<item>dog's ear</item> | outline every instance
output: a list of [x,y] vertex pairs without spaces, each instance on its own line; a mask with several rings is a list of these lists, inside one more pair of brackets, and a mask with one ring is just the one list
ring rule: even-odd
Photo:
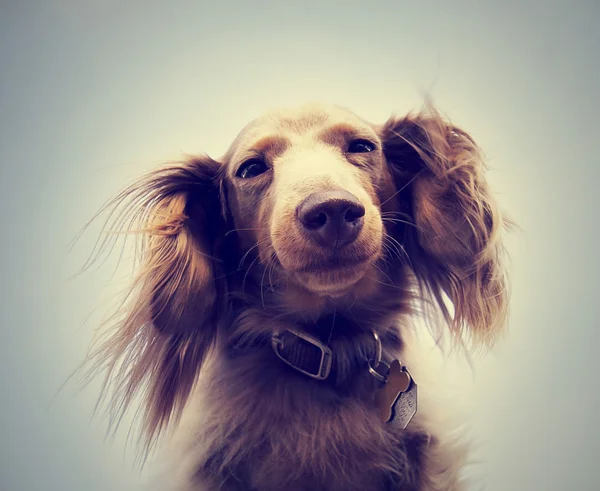
[[215,280],[220,266],[219,247],[224,231],[224,220],[220,195],[220,164],[208,158],[202,158],[159,170],[153,173],[137,191],[145,194],[146,204],[143,233],[147,234],[147,248],[141,252],[142,270],[142,298],[148,301],[149,312],[153,326],[163,334],[184,335],[194,333],[212,339],[216,323],[218,290],[224,286]]
[[[413,226],[405,227],[401,238],[422,291],[432,294],[454,333],[468,332],[473,341],[487,343],[493,341],[505,323],[508,299],[508,293],[503,261],[504,251],[501,241],[501,232],[505,223],[491,194],[484,176],[485,168],[481,152],[468,134],[443,119],[436,110],[430,107],[423,112],[398,119],[392,118],[381,129],[385,157],[399,193],[397,201],[400,211],[410,216]],[[452,310],[447,307],[444,296],[448,296],[453,306]]]
[[139,271],[128,297],[130,302],[122,311],[109,335],[91,356],[96,368],[107,368],[105,390],[114,391],[113,410],[123,411],[138,393],[143,396],[144,428],[149,444],[172,417],[178,417],[188,397],[203,362],[215,339],[220,315],[225,311],[226,286],[221,269],[221,250],[225,224],[225,207],[222,196],[222,165],[207,156],[169,165],[152,172],[119,195],[111,204],[122,212],[117,214],[116,225],[127,224],[128,231],[136,234],[140,240],[137,256]]

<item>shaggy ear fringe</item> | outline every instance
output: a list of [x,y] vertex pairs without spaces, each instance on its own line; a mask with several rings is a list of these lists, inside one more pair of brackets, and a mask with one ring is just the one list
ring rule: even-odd
[[211,235],[221,219],[218,179],[221,165],[208,158],[199,158],[165,167],[152,172],[125,190],[103,208],[99,214],[109,212],[104,228],[114,232],[97,245],[93,256],[83,268],[89,267],[106,249],[114,247],[116,234],[123,233],[136,235],[136,260],[138,273],[123,302],[108,322],[109,328],[96,342],[88,357],[84,384],[100,373],[104,373],[104,381],[97,407],[111,394],[109,409],[110,429],[115,429],[135,398],[141,397],[140,413],[144,455],[148,454],[159,435],[170,422],[179,418],[216,335],[217,292],[214,275],[217,259],[213,256]]
[[[503,218],[491,194],[484,176],[485,166],[482,153],[473,140],[467,133],[449,123],[429,104],[421,113],[409,115],[399,120],[392,119],[383,127],[384,137],[388,142],[387,159],[402,172],[410,171],[416,175],[411,187],[413,212],[416,227],[408,246],[413,257],[412,262],[421,293],[434,299],[454,334],[464,340],[469,339],[477,346],[491,346],[506,323],[509,294],[505,267],[506,253],[502,243],[502,231],[510,226],[509,221]],[[451,300],[453,313],[448,307],[445,295]]]

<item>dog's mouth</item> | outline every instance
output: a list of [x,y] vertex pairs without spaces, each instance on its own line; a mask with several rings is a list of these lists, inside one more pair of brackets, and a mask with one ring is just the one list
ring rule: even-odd
[[342,255],[332,255],[329,257],[318,260],[311,259],[303,266],[291,272],[298,274],[317,274],[341,272],[347,269],[361,269],[365,264],[370,263],[373,258],[373,254],[364,254],[360,256],[344,254]]
[[293,268],[283,268],[291,279],[306,289],[321,296],[340,296],[349,292],[355,284],[361,280],[369,271],[379,256],[378,250],[374,246],[372,252],[359,254],[331,254],[327,256],[316,258],[312,256],[307,258],[301,266]]

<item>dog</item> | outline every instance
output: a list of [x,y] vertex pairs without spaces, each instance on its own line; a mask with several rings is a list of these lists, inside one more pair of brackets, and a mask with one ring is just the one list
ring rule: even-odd
[[454,342],[489,347],[504,329],[509,298],[502,238],[506,223],[489,189],[482,152],[468,133],[450,123],[429,102],[422,110],[378,125],[369,123],[345,108],[316,104],[270,112],[246,125],[220,160],[202,155],[154,169],[111,201],[115,228],[128,228],[140,236],[138,273],[112,331],[89,357],[96,369],[106,368],[105,393],[113,394],[112,409],[120,413],[139,397],[146,450],[162,435],[169,433],[171,464],[160,486],[161,491],[318,491],[433,491],[465,489],[461,474],[467,450],[452,439],[432,416],[441,409],[427,399],[424,362],[415,351],[415,318],[432,306]]

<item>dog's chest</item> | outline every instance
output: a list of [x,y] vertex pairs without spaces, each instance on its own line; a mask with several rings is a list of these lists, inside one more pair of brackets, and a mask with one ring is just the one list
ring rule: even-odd
[[206,395],[214,397],[213,412],[203,438],[208,450],[205,461],[200,467],[197,477],[201,481],[225,484],[223,489],[267,491],[277,490],[298,491],[378,491],[403,489],[408,490],[418,489],[419,474],[427,437],[413,429],[401,430],[382,423],[374,403],[371,398],[342,397],[324,386],[315,383],[307,384],[300,378],[287,378],[284,383],[273,379],[257,384],[253,373],[251,385],[230,380],[223,391]]

